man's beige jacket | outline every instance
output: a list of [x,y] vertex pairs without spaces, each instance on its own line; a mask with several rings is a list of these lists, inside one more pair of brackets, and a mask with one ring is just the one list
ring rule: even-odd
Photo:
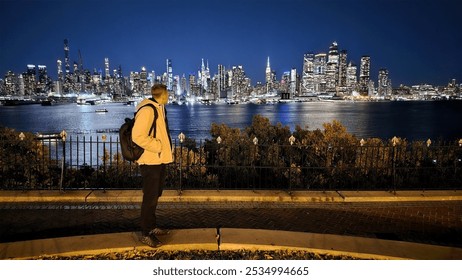
[[153,135],[148,135],[154,119],[154,112],[151,106],[147,106],[139,110],[135,117],[135,123],[132,132],[132,139],[136,144],[145,149],[145,151],[137,161],[138,164],[143,165],[154,165],[167,164],[173,162],[173,158],[169,135],[166,126],[164,106],[157,103],[149,99],[145,99],[137,106],[137,110],[144,105],[150,103],[154,105],[158,113],[158,118],[156,122],[156,136],[154,139]]

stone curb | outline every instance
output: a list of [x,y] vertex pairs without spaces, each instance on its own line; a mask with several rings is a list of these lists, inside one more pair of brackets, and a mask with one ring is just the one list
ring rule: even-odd
[[[462,201],[462,190],[422,191],[398,191],[394,192],[380,191],[295,191],[291,192],[263,190],[259,191],[239,190],[210,191],[208,190],[189,190],[181,192],[174,190],[165,190],[159,202],[181,203],[186,202],[268,202],[301,203],[366,202],[402,202],[425,201]],[[142,190],[75,190],[63,192],[59,191],[37,190],[39,191],[10,191],[2,190],[0,193],[0,203],[141,203]]]
[[[221,239],[220,250],[236,250],[241,249],[252,250],[287,250],[304,251],[321,254],[341,255],[367,259],[404,259],[441,260],[462,259],[462,248],[456,248],[414,243],[357,237],[297,232],[246,229],[224,228],[220,230]],[[126,232],[122,233],[104,234],[45,239],[6,243],[0,243],[0,259],[30,259],[41,256],[62,256],[93,255],[114,252],[120,252],[130,250],[150,250],[153,249],[139,242],[137,232]],[[156,250],[170,251],[179,250],[218,250],[216,229],[206,228],[204,229],[193,229],[173,230],[169,235],[158,237],[165,244]]]

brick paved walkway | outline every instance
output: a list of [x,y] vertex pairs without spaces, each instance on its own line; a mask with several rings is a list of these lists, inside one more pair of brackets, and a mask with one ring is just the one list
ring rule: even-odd
[[[335,234],[367,237],[425,243],[438,245],[462,247],[462,202],[457,201],[439,202],[394,202],[294,204],[288,203],[160,203],[158,213],[158,222],[161,227],[176,229],[193,228],[213,228],[218,227],[266,229]],[[0,241],[5,242],[75,235],[131,231],[137,231],[139,220],[139,205],[133,204],[110,205],[100,204],[91,206],[47,204],[31,206],[16,205],[0,209]]]

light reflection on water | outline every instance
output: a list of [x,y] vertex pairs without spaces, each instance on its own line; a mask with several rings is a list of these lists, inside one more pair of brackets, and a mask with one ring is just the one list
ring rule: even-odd
[[[321,129],[323,123],[339,120],[350,132],[361,138],[377,137],[387,139],[397,136],[411,140],[442,139],[450,140],[462,138],[462,127],[459,123],[462,118],[462,102],[458,101],[450,102],[319,102],[297,103],[283,103],[271,105],[242,104],[232,105],[221,104],[209,105],[171,105],[167,106],[172,137],[176,138],[181,131],[188,137],[198,139],[210,138],[211,123],[225,124],[231,127],[244,128],[250,125],[254,115],[259,114],[269,119],[272,124],[280,123],[294,131],[296,125],[312,130]],[[0,106],[0,125],[16,129],[17,131],[42,132],[59,132],[65,130],[72,135],[81,135],[96,134],[101,131],[116,136],[115,132],[127,117],[133,117],[135,106],[129,106],[119,103],[112,103],[103,105],[83,106],[71,104],[52,106],[29,105],[12,107]],[[108,113],[96,113],[95,109],[107,108]]]

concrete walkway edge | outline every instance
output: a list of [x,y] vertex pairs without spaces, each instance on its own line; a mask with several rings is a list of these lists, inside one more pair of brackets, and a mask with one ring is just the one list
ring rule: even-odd
[[[213,190],[188,190],[180,192],[173,190],[165,190],[159,202],[249,202],[270,202],[303,203],[344,202],[402,202],[425,201],[462,201],[462,190],[420,191],[398,191],[394,192],[380,191],[295,191],[291,192],[283,191],[259,190],[254,191],[248,190],[225,190],[221,191]],[[4,190],[0,191],[0,203],[140,203],[142,195],[141,190],[114,190],[71,190],[63,192],[56,190],[44,190],[14,191]]]
[[[223,228],[220,232],[221,236],[220,250],[234,250],[243,249],[252,250],[291,250],[304,251],[321,254],[340,255],[368,259],[408,259],[431,260],[445,260],[462,259],[462,248],[456,248],[406,242],[326,234],[250,229]],[[138,241],[138,232],[131,232],[91,235],[44,239],[5,243],[0,243],[0,259],[33,259],[40,256],[81,256],[133,250],[162,250],[166,251],[185,250],[218,250],[216,235],[216,229],[206,228],[204,229],[191,229],[173,230],[169,235],[158,237],[165,244],[157,249],[153,249],[143,244]]]

